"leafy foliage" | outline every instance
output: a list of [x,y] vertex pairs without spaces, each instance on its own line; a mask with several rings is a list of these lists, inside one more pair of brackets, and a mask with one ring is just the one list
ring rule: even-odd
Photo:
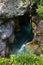
[[39,5],[37,11],[38,15],[43,19],[43,6]]
[[40,5],[42,5],[43,7],[43,0],[40,0]]
[[43,19],[43,0],[39,0],[39,3],[37,11],[38,15]]
[[9,59],[5,58],[0,58],[0,65],[43,65],[43,55],[41,54],[40,56],[36,56],[36,55],[30,53],[28,54],[24,53],[26,54],[17,55],[19,56],[13,55],[11,55]]

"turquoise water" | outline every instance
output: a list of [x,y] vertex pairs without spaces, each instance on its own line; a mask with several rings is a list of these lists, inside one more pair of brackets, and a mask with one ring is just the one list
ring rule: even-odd
[[32,32],[31,31],[31,26],[29,25],[22,25],[21,27],[21,31],[19,32],[14,32],[16,39],[16,40],[11,46],[11,48],[12,52],[10,53],[14,54],[18,54],[22,52],[25,52],[25,44],[30,41],[32,40],[33,36]]

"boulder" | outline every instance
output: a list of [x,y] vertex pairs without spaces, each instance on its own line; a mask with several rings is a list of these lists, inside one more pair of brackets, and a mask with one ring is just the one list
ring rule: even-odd
[[19,16],[24,15],[24,14],[27,10],[30,4],[30,1],[28,0],[22,1],[24,0],[2,0],[2,2],[0,4],[0,17],[6,17],[10,18],[14,16]]

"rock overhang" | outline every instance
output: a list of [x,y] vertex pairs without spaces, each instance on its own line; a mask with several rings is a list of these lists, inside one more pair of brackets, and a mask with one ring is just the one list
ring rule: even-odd
[[14,1],[10,0],[2,0],[4,1],[0,3],[0,17],[5,18],[3,17],[12,18],[14,16],[20,16],[24,15],[28,8],[30,4],[30,2],[31,1],[27,0],[24,2],[21,0],[12,0]]

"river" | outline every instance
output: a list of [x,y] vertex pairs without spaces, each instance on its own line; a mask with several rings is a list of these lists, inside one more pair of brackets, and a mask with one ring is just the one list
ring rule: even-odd
[[10,46],[11,48],[11,54],[18,54],[24,52],[26,52],[25,45],[26,43],[31,41],[33,39],[33,35],[31,31],[31,26],[27,24],[28,25],[21,25],[21,31],[19,32],[14,32],[16,38],[16,42],[15,40],[14,43]]

